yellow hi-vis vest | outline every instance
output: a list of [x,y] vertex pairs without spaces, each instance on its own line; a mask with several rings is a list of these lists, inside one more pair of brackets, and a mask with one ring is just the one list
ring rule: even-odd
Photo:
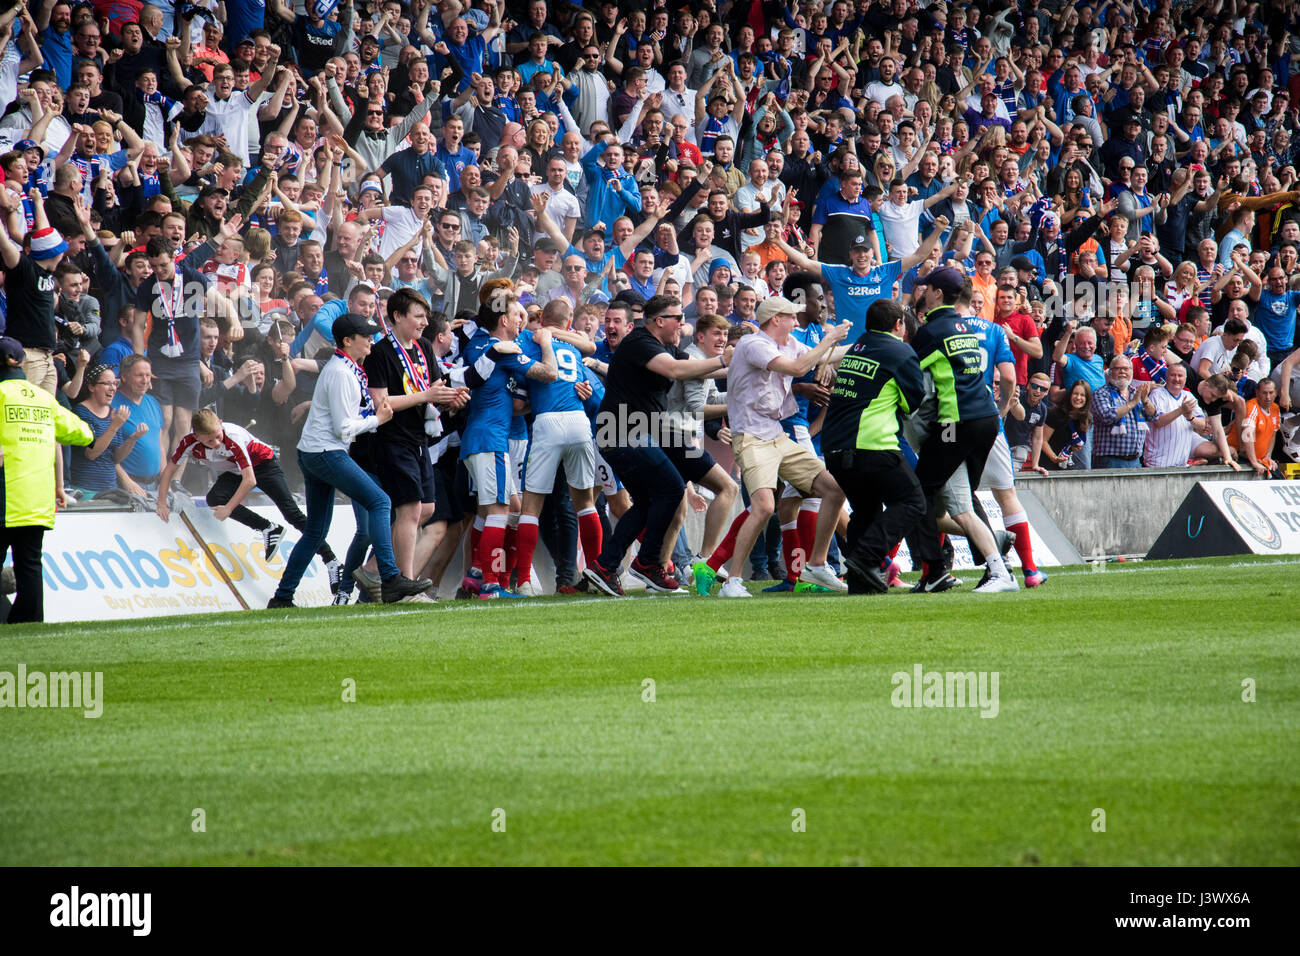
[[0,381],[0,451],[4,455],[0,465],[5,523],[6,527],[41,526],[53,529],[55,512],[54,459],[58,444],[91,445],[95,439],[90,427],[76,415],[60,406],[51,394],[20,377]]

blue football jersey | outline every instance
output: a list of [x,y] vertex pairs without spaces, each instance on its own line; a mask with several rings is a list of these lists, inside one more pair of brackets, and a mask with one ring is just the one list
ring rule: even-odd
[[[996,401],[995,383],[997,378],[996,369],[997,365],[1004,362],[1015,365],[1015,359],[1004,331],[1001,326],[978,317],[972,317],[964,320],[979,341],[982,357],[985,381]],[[1003,430],[1003,419],[999,416],[999,431]]]
[[[474,391],[468,409],[466,425],[462,437],[460,458],[464,459],[472,454],[488,452],[507,452],[514,414],[514,393],[517,381],[521,381],[535,361],[523,353],[498,362],[490,377]],[[480,328],[465,347],[465,363],[471,366],[499,340]]]
[[[575,384],[584,379],[583,355],[576,347],[552,338],[552,345],[557,367],[557,379],[553,382],[543,382],[530,379],[526,380],[527,395],[534,416],[550,412],[582,411],[583,406],[574,389]],[[518,341],[525,354],[535,361],[540,361],[542,357],[541,348],[536,344],[530,331],[525,330],[520,335]]]

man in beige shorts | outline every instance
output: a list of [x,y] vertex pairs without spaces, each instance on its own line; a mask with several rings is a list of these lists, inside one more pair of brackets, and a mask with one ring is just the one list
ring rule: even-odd
[[[844,352],[835,348],[852,328],[848,321],[831,329],[815,348],[810,349],[790,336],[801,308],[783,297],[771,297],[758,306],[759,333],[741,337],[731,361],[726,396],[733,451],[751,500],[747,516],[737,532],[730,567],[743,568],[757,537],[773,513],[778,478],[790,483],[806,497],[822,498],[814,546],[799,579],[839,592],[848,588],[827,564],[827,549],[844,501],[844,494],[818,457],[786,436],[780,422],[797,411],[791,383],[825,361],[836,361]],[[739,574],[732,574],[720,592],[722,597],[749,597]]]

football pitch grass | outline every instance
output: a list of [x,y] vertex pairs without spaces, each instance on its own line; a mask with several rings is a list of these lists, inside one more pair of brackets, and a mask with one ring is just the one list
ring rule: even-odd
[[[1300,662],[1297,559],[1200,561],[1055,569],[1045,587],[1015,595],[973,596],[968,589],[943,595],[867,597],[785,595],[739,602],[676,596],[334,608],[11,628],[0,632],[0,671],[103,671],[103,716],[87,720],[79,710],[0,710],[0,864],[255,865],[357,864],[1122,865],[1294,865],[1300,861]],[[987,719],[978,707],[898,707],[893,674],[912,675],[921,671],[998,673],[997,714]]]

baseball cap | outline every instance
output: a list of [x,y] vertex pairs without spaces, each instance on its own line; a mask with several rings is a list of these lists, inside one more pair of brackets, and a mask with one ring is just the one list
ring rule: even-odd
[[201,200],[210,196],[218,194],[229,196],[229,191],[214,184],[208,184],[201,189],[197,198]]
[[25,352],[23,346],[16,339],[6,336],[0,336],[0,359],[11,360],[16,363],[21,363],[25,357]]
[[940,266],[930,271],[925,278],[926,284],[945,293],[954,294],[961,291],[966,283],[966,278],[961,272],[951,266]]
[[796,315],[800,312],[800,307],[784,297],[776,296],[764,300],[758,307],[756,313],[756,320],[760,326],[769,321],[777,315],[787,314]]
[[553,239],[549,237],[542,237],[535,242],[534,247],[534,251],[542,251],[556,253],[564,251],[560,245]]
[[348,313],[335,320],[332,326],[332,334],[336,344],[341,346],[346,338],[353,335],[375,336],[381,332],[380,327],[371,319],[356,313]]
[[1016,256],[1011,261],[1011,266],[1017,270],[1032,271],[1037,268],[1034,264],[1027,256]]
[[868,250],[873,249],[867,238],[863,235],[860,234],[855,236],[850,245],[850,249],[853,250],[857,249]]
[[373,191],[382,194],[382,188],[380,184],[373,180],[368,180],[361,184],[359,192],[363,193],[367,191]]
[[14,145],[13,149],[17,151],[23,152],[30,149],[35,149],[40,151],[43,160],[45,156],[45,150],[40,144],[33,140],[29,139],[25,139],[18,142]]

